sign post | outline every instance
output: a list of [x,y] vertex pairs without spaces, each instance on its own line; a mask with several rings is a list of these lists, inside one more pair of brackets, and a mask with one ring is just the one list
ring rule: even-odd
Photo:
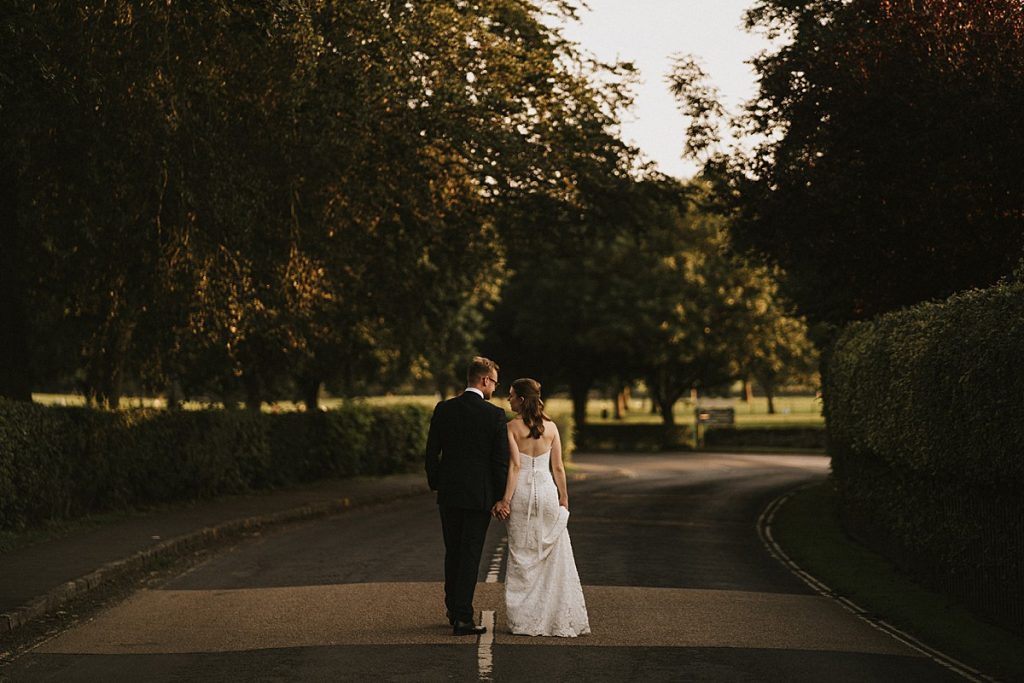
[[732,408],[705,408],[697,407],[695,410],[695,447],[700,447],[702,440],[700,437],[700,425],[705,424],[705,433],[708,425],[723,425],[732,426],[735,422],[735,410]]

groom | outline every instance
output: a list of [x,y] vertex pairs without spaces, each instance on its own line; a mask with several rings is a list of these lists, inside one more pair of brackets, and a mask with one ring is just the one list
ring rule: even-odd
[[454,635],[477,635],[485,632],[487,628],[475,626],[473,601],[483,544],[493,508],[504,494],[509,457],[505,411],[488,402],[498,384],[498,365],[488,358],[474,357],[467,371],[467,388],[461,395],[437,404],[431,420],[426,450],[426,470],[430,490],[436,490],[445,547],[445,604]]

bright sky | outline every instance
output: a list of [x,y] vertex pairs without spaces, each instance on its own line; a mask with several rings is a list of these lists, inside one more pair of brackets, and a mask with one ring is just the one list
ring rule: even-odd
[[639,70],[642,81],[637,91],[635,108],[624,117],[622,137],[636,145],[667,174],[685,178],[694,175],[695,164],[681,159],[685,121],[668,89],[665,78],[675,53],[696,54],[713,84],[721,91],[725,105],[733,112],[755,92],[755,74],[745,62],[768,45],[761,36],[746,33],[742,28],[742,15],[754,0],[586,0],[591,11],[581,11],[581,22],[565,26],[565,35],[604,61],[633,61]]

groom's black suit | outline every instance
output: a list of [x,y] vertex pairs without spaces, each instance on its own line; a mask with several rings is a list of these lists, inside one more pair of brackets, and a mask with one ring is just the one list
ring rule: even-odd
[[467,390],[459,396],[437,404],[431,420],[426,450],[426,470],[430,489],[436,490],[445,545],[445,603],[451,617],[461,622],[474,621],[473,599],[482,549],[493,505],[504,495],[509,457],[505,412],[487,401],[475,392]]

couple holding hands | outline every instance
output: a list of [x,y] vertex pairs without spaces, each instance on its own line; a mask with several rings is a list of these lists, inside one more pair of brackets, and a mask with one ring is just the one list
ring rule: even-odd
[[467,370],[467,388],[461,395],[438,404],[431,419],[426,451],[426,470],[430,488],[436,491],[445,546],[445,604],[454,635],[479,635],[487,630],[474,622],[473,600],[484,541],[492,516],[506,522],[508,541],[505,588],[508,627],[513,634],[573,637],[590,632],[586,607],[567,529],[569,515],[567,482],[557,425],[544,413],[539,382],[526,378],[514,381],[509,392],[508,402],[516,417],[508,422],[505,411],[489,402],[498,385],[498,365],[491,360],[476,356]]

